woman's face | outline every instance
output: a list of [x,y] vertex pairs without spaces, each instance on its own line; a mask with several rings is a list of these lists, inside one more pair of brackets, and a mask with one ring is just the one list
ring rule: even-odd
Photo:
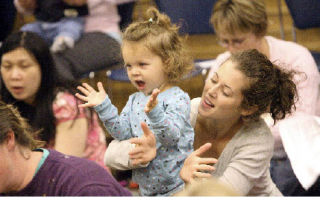
[[38,91],[40,87],[41,81],[41,69],[39,64],[34,57],[27,51],[23,48],[18,48],[14,50],[3,55],[1,60],[1,75],[5,85],[8,90],[14,98],[20,101],[23,101],[29,104],[33,104],[35,98]]
[[218,70],[218,71],[213,74],[212,78],[206,80],[202,96],[201,103],[199,107],[199,114],[204,117],[208,118],[219,119],[239,119],[244,111],[240,108],[243,98],[242,90],[247,87],[249,83],[247,79],[244,74],[236,68],[235,63],[228,59]]
[[219,38],[219,44],[225,48],[232,53],[250,49],[260,49],[262,38],[257,36],[251,32],[247,33],[236,32],[235,34],[231,34],[227,32],[217,32],[217,34]]

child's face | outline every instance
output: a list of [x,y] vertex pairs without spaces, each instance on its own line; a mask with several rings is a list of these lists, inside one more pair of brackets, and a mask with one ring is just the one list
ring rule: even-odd
[[164,88],[167,82],[167,78],[162,60],[159,56],[153,53],[145,46],[143,42],[124,41],[122,47],[122,53],[125,64],[127,70],[128,76],[131,82],[138,90],[142,92],[146,95],[152,94],[153,89],[158,88]]

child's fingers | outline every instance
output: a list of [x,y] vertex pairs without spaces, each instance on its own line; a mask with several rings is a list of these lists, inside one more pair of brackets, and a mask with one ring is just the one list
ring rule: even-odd
[[150,130],[148,126],[145,122],[141,122],[141,124],[140,124],[143,131],[145,137],[146,135],[147,139],[149,135],[149,137],[152,136],[153,136],[153,134],[151,130]]
[[86,83],[82,83],[83,87],[84,87],[90,92],[94,92],[95,91],[90,85]]
[[143,157],[143,153],[141,152],[139,152],[135,154],[129,154],[129,158],[132,160],[135,159],[139,159]]
[[98,91],[100,92],[102,92],[100,91],[105,92],[103,85],[101,82],[98,82],[97,85]]
[[144,109],[145,113],[149,113],[151,110],[151,108],[147,106],[146,105]]
[[143,153],[142,149],[139,147],[137,147],[135,148],[129,152],[130,159],[131,158],[137,158],[137,156],[141,153]]
[[146,105],[146,107],[151,107],[153,102],[153,97],[150,96],[150,97]]
[[155,104],[157,100],[157,96],[159,95],[160,91],[159,89],[154,89],[151,96],[150,97],[149,102],[148,102],[151,106],[155,105]]
[[78,107],[80,108],[84,108],[94,106],[92,104],[86,103],[84,104],[79,104]]
[[141,161],[140,159],[133,159],[135,160],[131,160],[131,164],[134,166],[140,165]]
[[154,99],[156,99],[160,92],[161,91],[157,88],[153,90],[151,97]]
[[[141,138],[131,138],[130,141],[130,143],[138,145],[141,145],[142,143],[141,139],[142,140]],[[137,147],[136,145],[135,150]]]
[[86,102],[88,101],[88,98],[85,96],[81,95],[78,93],[76,93],[75,96],[79,99]]
[[84,95],[88,96],[90,94],[88,90],[81,86],[79,86],[76,88],[84,94]]
[[151,97],[150,97],[146,105],[147,107],[151,107],[153,102],[153,98]]

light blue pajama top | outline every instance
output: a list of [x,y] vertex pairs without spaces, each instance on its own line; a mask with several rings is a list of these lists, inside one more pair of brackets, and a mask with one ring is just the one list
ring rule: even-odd
[[184,183],[179,176],[179,173],[187,156],[193,151],[194,132],[190,122],[190,99],[188,95],[178,87],[173,87],[158,94],[158,103],[154,109],[147,114],[143,111],[150,96],[146,96],[141,92],[137,92],[131,95],[126,105],[120,115],[118,115],[118,110],[111,102],[108,97],[99,105],[94,108],[110,134],[115,138],[121,141],[135,137],[140,137],[143,133],[140,124],[142,121],[146,122],[150,129],[155,135],[157,143],[157,157],[145,168],[133,169],[133,180],[138,183],[141,195],[146,196],[157,196],[170,195],[183,187]]

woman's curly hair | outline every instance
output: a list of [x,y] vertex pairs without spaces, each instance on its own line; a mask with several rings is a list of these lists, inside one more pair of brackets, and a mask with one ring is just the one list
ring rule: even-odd
[[242,107],[244,109],[255,109],[253,114],[243,117],[247,120],[254,120],[259,119],[260,115],[266,112],[270,113],[274,121],[275,122],[284,118],[288,114],[295,110],[295,104],[298,99],[296,84],[293,80],[294,75],[299,73],[293,70],[290,71],[281,69],[270,61],[266,56],[254,49],[255,50],[248,50],[237,53],[231,56],[230,60],[236,63],[236,68],[249,78],[249,86],[242,91],[243,96]]

